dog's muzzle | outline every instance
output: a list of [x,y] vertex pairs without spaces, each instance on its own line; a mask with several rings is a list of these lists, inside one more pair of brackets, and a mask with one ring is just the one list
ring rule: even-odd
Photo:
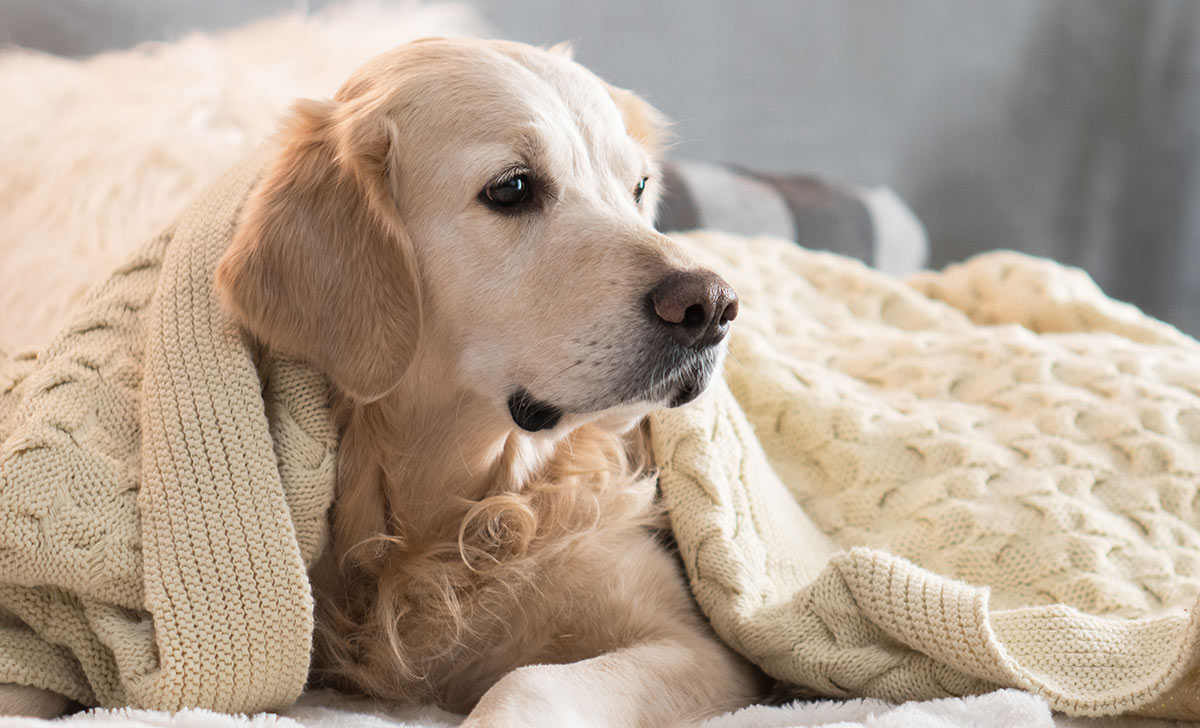
[[[645,296],[644,309],[649,325],[639,353],[631,359],[638,363],[613,386],[594,394],[590,400],[571,403],[570,412],[597,411],[642,400],[677,407],[692,401],[703,392],[720,362],[720,347],[740,309],[738,297],[726,281],[709,270],[673,271],[661,279]],[[564,408],[536,398],[522,386],[510,394],[506,403],[513,421],[523,430],[534,432],[555,428],[565,413]]]

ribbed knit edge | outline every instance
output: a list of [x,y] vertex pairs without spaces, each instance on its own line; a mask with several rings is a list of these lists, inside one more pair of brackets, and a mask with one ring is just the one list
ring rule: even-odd
[[239,331],[220,306],[211,283],[217,261],[231,235],[237,211],[261,168],[261,159],[251,159],[225,178],[180,220],[175,244],[167,252],[151,319],[146,355],[142,405],[143,479],[138,501],[142,519],[146,608],[153,616],[159,652],[159,669],[128,685],[131,705],[171,711],[187,707],[246,713],[283,708],[299,696],[307,675],[311,647],[312,603],[306,571],[277,467],[255,367]]

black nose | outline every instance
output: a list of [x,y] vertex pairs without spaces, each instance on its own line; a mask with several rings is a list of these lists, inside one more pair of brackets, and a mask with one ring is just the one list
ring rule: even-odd
[[729,328],[728,324],[737,316],[739,303],[736,293],[721,277],[710,271],[699,270],[672,273],[658,282],[650,292],[649,299],[655,319],[668,328],[673,338],[681,345],[689,348],[702,349],[716,345],[723,339]]

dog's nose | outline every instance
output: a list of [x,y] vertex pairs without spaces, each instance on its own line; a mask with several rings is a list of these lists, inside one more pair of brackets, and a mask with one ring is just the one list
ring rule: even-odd
[[668,328],[673,338],[681,345],[689,348],[702,349],[716,345],[723,339],[729,328],[728,324],[737,316],[739,303],[737,295],[725,280],[711,271],[701,270],[673,273],[660,280],[650,292],[649,297],[656,319]]

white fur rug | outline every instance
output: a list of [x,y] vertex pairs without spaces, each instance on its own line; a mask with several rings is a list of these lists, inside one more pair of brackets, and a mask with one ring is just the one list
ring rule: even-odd
[[[1003,690],[975,697],[940,700],[894,706],[874,700],[827,701],[778,707],[754,707],[709,720],[701,728],[1053,728],[1162,728],[1170,724],[1160,721],[1129,719],[1070,719],[1053,717],[1042,699],[1016,690]],[[280,714],[259,714],[252,716],[236,716],[191,709],[174,715],[140,710],[93,710],[53,722],[63,728],[455,728],[463,718],[432,707],[388,709],[365,700],[350,700],[328,693],[307,693],[294,707]],[[0,719],[3,728],[48,728],[47,722],[33,719]]]
[[[0,224],[0,347],[37,346],[88,286],[127,251],[171,221],[192,196],[269,134],[278,115],[298,96],[330,96],[352,69],[374,54],[419,36],[476,34],[483,29],[476,15],[463,5],[400,3],[359,3],[311,17],[290,15],[218,35],[191,35],[171,44],[152,44],[79,62],[12,50],[0,53]],[[1089,726],[1165,726],[1166,722],[1054,719],[1041,699],[1008,689],[979,697],[892,706],[873,700],[800,704],[779,708],[755,707],[710,721],[706,728],[765,728],[791,726],[890,728]],[[65,726],[177,726],[181,728],[251,728],[301,725],[316,728],[441,728],[459,725],[461,718],[433,708],[386,710],[369,702],[345,700],[329,693],[313,693],[281,715],[229,716],[194,710],[172,715],[142,711],[91,711],[56,721]],[[0,725],[43,728],[42,720],[1,718]]]

